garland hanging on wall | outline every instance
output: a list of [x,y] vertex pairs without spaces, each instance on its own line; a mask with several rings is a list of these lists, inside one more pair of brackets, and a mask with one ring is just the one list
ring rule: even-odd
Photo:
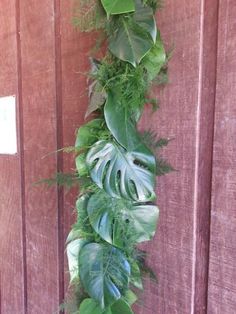
[[67,251],[71,285],[78,292],[76,308],[70,313],[89,314],[133,314],[131,307],[136,301],[137,297],[134,291],[143,289],[142,276],[145,269],[144,253],[136,246],[140,243],[151,240],[155,233],[159,210],[155,203],[155,177],[166,173],[172,170],[171,166],[157,155],[158,149],[168,145],[168,140],[162,138],[158,139],[153,132],[138,132],[137,125],[145,104],[150,102],[155,107],[156,101],[147,97],[148,91],[153,83],[159,84],[166,76],[167,57],[154,17],[158,6],[156,0],[109,0],[81,1],[79,17],[74,21],[79,24],[81,30],[88,31],[95,29],[104,28],[108,41],[108,51],[102,60],[92,59],[89,92],[90,100],[86,116],[95,116],[95,118],[79,128],[75,142],[77,176],[80,182],[80,195],[76,203],[78,218],[67,239]]

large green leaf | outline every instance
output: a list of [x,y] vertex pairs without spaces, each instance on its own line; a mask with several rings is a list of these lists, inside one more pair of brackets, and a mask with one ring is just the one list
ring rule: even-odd
[[159,73],[161,69],[166,62],[166,55],[163,43],[160,36],[160,33],[158,32],[157,40],[155,45],[153,47],[146,55],[143,59],[142,62],[147,71],[147,75],[148,75],[150,81],[154,79]]
[[144,202],[155,200],[154,184],[155,186],[155,176],[153,172],[148,169],[152,169],[153,165],[150,161],[150,156],[145,153],[128,152],[122,147],[114,142],[102,141],[98,141],[89,151],[86,158],[86,161],[90,170],[90,174],[92,179],[99,187],[104,189],[111,197],[123,198],[135,201]]
[[71,282],[79,276],[79,253],[81,249],[84,245],[88,243],[89,242],[83,239],[76,239],[68,244],[67,247],[67,253],[68,263],[70,275],[70,282]]
[[[149,164],[149,168],[152,172],[156,172],[156,162],[155,158],[153,154],[143,143],[137,131],[135,122],[133,121],[130,110],[128,106],[123,104],[119,102],[119,97],[114,94],[110,92],[107,99],[104,110],[104,113],[107,126],[112,134],[119,143],[121,145],[128,151],[140,152],[141,154],[145,154],[145,158],[147,158],[147,163]],[[120,127],[120,121],[122,121],[123,127]]]
[[120,14],[132,12],[136,9],[135,8],[134,0],[101,0],[103,6],[108,16],[114,14]]
[[89,198],[87,209],[91,225],[98,234],[106,241],[114,245],[122,248],[126,241],[131,241],[138,243],[149,240],[154,236],[159,212],[158,208],[153,205],[141,204],[121,199],[113,198],[103,191],[100,191]]
[[157,30],[155,18],[153,12],[153,10],[148,6],[143,5],[142,1],[140,0],[135,0],[135,12],[133,16],[135,22],[149,33],[154,43],[156,42]]
[[121,60],[126,61],[130,63],[135,66],[140,63],[141,60],[152,47],[155,42],[156,38],[156,25],[155,20],[153,14],[153,10],[149,7],[143,5],[141,0],[135,0],[135,13],[131,16],[122,16],[119,21],[119,24],[115,32],[110,36],[109,41],[109,48],[112,53]]
[[121,298],[123,292],[127,290],[129,281],[130,271],[130,266],[124,254],[119,250],[109,245],[95,243],[91,243],[84,246],[80,253],[79,259],[80,275],[81,280],[85,289],[90,296],[92,298],[97,301],[102,309],[112,304],[117,300]]

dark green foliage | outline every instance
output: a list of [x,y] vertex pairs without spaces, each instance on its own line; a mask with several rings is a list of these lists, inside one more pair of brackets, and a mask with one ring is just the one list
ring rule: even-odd
[[76,174],[71,177],[55,177],[59,183],[80,182],[80,196],[76,203],[77,219],[67,239],[67,252],[72,286],[79,288],[80,293],[74,309],[68,310],[68,314],[133,314],[131,306],[138,299],[130,289],[130,285],[143,290],[142,278],[148,275],[153,281],[156,277],[145,263],[145,253],[137,249],[137,243],[151,240],[155,233],[159,212],[158,207],[152,203],[155,199],[155,177],[174,170],[169,164],[159,156],[159,150],[169,143],[169,139],[159,138],[151,131],[140,134],[136,128],[146,102],[152,104],[154,109],[158,106],[157,100],[148,98],[148,92],[152,84],[163,84],[167,77],[167,64],[168,58],[155,22],[154,14],[159,5],[159,1],[151,0],[116,0],[112,2],[108,0],[81,0],[76,24],[84,31],[103,28],[108,40],[109,51],[102,60],[92,59],[89,87],[89,104],[86,117],[92,114],[97,117],[79,128],[74,149],[76,166]]

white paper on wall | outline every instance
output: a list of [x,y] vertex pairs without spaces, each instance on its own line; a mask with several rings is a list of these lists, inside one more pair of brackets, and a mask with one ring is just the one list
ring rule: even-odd
[[15,96],[8,96],[6,97],[0,97],[0,154],[16,154],[17,152],[17,147],[16,114],[16,101]]

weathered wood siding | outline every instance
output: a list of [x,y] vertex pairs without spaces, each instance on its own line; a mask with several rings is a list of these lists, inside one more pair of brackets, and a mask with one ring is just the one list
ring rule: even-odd
[[[151,117],[148,107],[140,124],[140,128],[150,128],[162,136],[166,136],[174,139],[163,153],[171,162],[177,170],[169,175],[158,179],[158,203],[161,210],[161,216],[157,234],[154,240],[145,247],[150,251],[148,261],[158,275],[159,283],[146,282],[146,291],[136,309],[136,314],[236,314],[236,139],[236,1],[204,0],[198,1],[166,0],[164,9],[156,17],[167,48],[175,48],[169,67],[170,83],[163,89],[153,89],[153,95],[159,97],[162,108]],[[67,262],[64,256],[64,243],[66,235],[74,219],[73,209],[77,192],[32,185],[38,179],[49,177],[57,171],[70,171],[74,166],[72,156],[57,154],[46,155],[62,147],[73,145],[75,129],[83,123],[87,102],[85,72],[89,69],[88,53],[94,44],[94,35],[80,33],[71,26],[71,19],[74,1],[62,0],[29,1],[25,0],[0,0],[0,96],[17,95],[18,154],[0,156],[0,314],[52,314],[57,310],[65,295],[68,279]]]

